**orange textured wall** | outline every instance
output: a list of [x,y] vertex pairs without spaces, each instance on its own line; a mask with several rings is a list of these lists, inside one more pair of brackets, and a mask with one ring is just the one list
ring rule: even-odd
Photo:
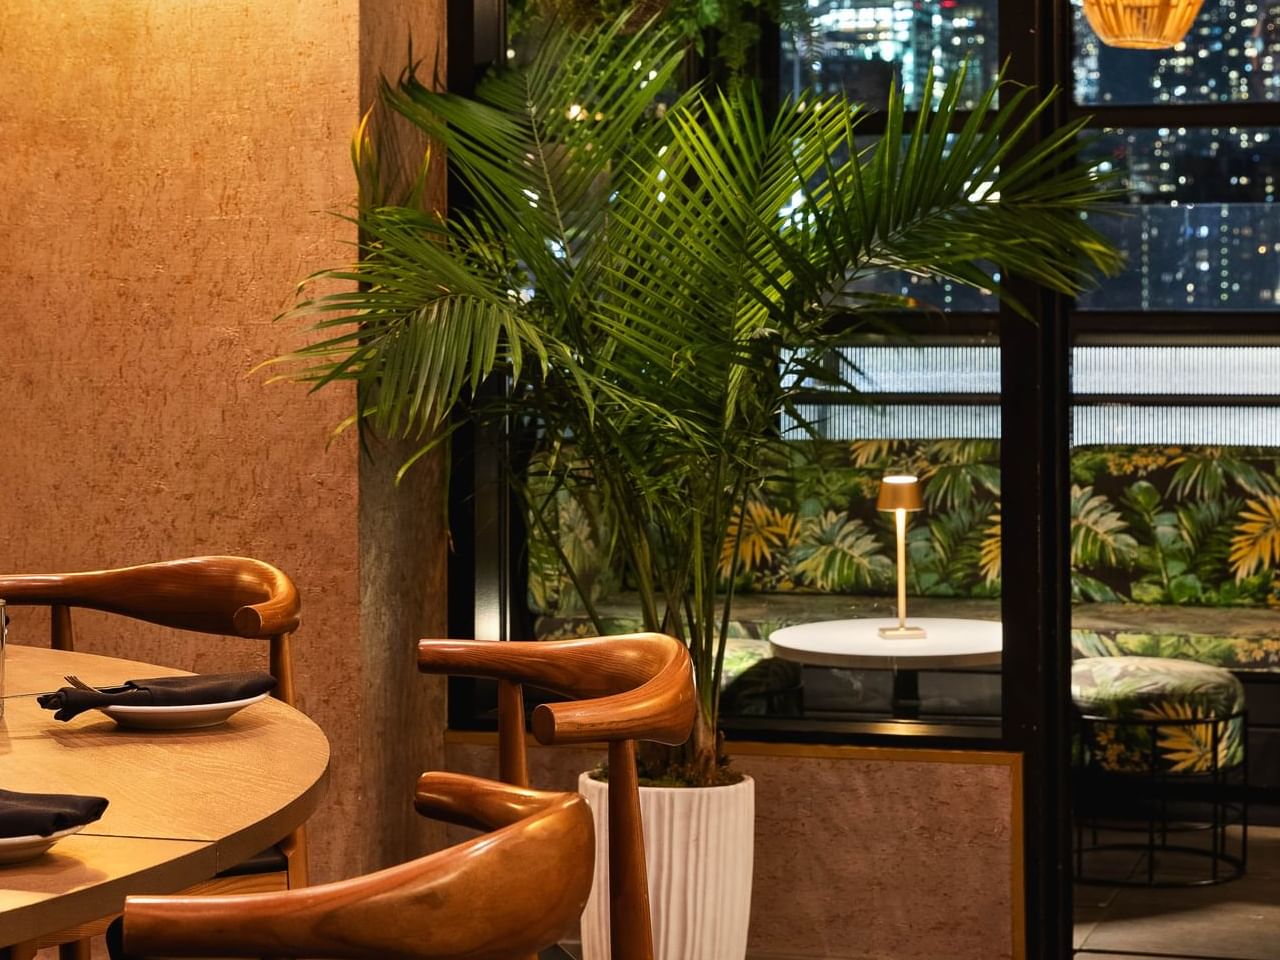
[[[298,329],[271,322],[303,275],[351,256],[352,227],[323,211],[349,208],[354,196],[347,140],[360,111],[362,8],[395,6],[366,0],[6,0],[0,9],[0,298],[0,567],[16,572],[89,568],[203,553],[243,553],[272,561],[296,578],[304,598],[304,622],[296,643],[302,706],[324,726],[335,748],[330,793],[313,829],[313,874],[322,880],[370,865],[359,823],[363,782],[357,450],[352,436],[328,445],[330,429],[348,410],[351,397],[337,388],[309,398],[298,385],[268,385],[251,367],[297,342]],[[255,649],[114,624],[88,614],[80,622],[81,648],[207,670],[254,660]],[[28,613],[15,619],[15,641],[45,643],[40,621]]]

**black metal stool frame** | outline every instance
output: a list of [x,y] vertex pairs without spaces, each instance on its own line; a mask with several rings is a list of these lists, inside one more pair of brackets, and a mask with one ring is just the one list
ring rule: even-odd
[[[1172,888],[1215,885],[1243,877],[1247,866],[1248,832],[1248,714],[1246,709],[1225,717],[1181,719],[1131,719],[1077,715],[1086,737],[1081,741],[1089,753],[1083,769],[1092,770],[1093,785],[1122,783],[1131,788],[1138,781],[1145,787],[1143,800],[1158,800],[1159,811],[1158,826],[1154,805],[1147,810],[1147,843],[1098,843],[1099,817],[1095,814],[1088,823],[1079,813],[1081,784],[1077,776],[1077,813],[1075,817],[1075,880],[1081,884],[1138,887]],[[1158,731],[1172,727],[1208,725],[1212,731],[1212,769],[1196,774],[1173,773],[1159,767],[1157,755]],[[1097,762],[1096,725],[1115,727],[1144,727],[1149,735],[1146,771],[1105,771]],[[1128,850],[1146,852],[1147,868],[1145,879],[1087,877],[1084,871],[1084,854],[1108,850]],[[1209,858],[1210,874],[1206,879],[1156,880],[1155,855],[1161,851]],[[1168,805],[1172,794],[1203,794],[1212,811],[1208,825],[1170,827]],[[1232,722],[1241,720],[1241,763],[1226,768],[1220,765],[1221,738]],[[1210,849],[1168,843],[1168,834],[1200,832],[1207,830],[1211,835]],[[1236,823],[1241,825],[1240,854],[1228,853],[1226,827]],[[1235,775],[1240,779],[1239,803],[1234,803],[1226,794]],[[1083,836],[1087,825],[1091,831],[1092,843],[1086,849]],[[1111,827],[1117,832],[1139,832],[1142,827]]]

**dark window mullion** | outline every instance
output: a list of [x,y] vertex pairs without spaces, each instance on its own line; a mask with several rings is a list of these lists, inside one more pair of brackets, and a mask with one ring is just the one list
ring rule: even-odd
[[1131,127],[1146,128],[1173,127],[1275,126],[1278,111],[1276,103],[1245,103],[1157,104],[1148,105],[1070,104],[1067,109],[1068,118],[1075,119],[1083,117],[1090,118],[1090,126],[1101,128]]
[[1126,393],[1104,394],[1072,393],[1072,407],[1123,405],[1127,407],[1191,408],[1196,407],[1276,407],[1276,397],[1242,394],[1231,395],[1217,394],[1142,394]]
[[994,406],[1002,402],[999,393],[862,392],[852,393],[847,391],[827,390],[799,390],[792,395],[797,404],[816,404],[830,407],[845,406]]
[[835,316],[828,321],[826,332],[836,334],[848,331],[864,338],[869,335],[883,336],[886,343],[919,344],[923,338],[934,336],[995,336],[1000,328],[996,312],[948,311],[922,311],[887,313],[880,317],[883,325],[880,329],[870,328],[866,316],[852,312]]
[[1240,312],[1192,311],[1085,311],[1077,309],[1072,311],[1071,322],[1074,334],[1131,334],[1136,344],[1146,343],[1152,335],[1180,334],[1213,336],[1238,335],[1277,334],[1277,325],[1274,311]]

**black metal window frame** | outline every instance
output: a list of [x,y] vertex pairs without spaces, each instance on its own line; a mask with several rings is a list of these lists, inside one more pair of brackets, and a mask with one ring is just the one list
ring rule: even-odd
[[[1001,441],[1004,534],[1003,622],[1007,643],[1002,670],[1003,725],[996,737],[975,737],[972,732],[929,723],[835,724],[824,721],[819,730],[794,719],[732,732],[745,739],[999,750],[1022,754],[1026,956],[1038,960],[1071,957],[1070,701],[1069,459],[1073,403],[1110,401],[1116,397],[1072,397],[1070,383],[1071,348],[1077,337],[1093,334],[1153,335],[1170,333],[1171,312],[1076,312],[1066,299],[1027,287],[1015,277],[1009,279],[1024,301],[1033,305],[1039,322],[1029,324],[1004,307],[994,314],[948,314],[948,329],[998,334],[1001,360]],[[497,473],[502,436],[479,437],[463,430],[456,436],[450,508],[455,547],[450,566],[450,629],[453,635],[510,639],[529,635],[521,559],[520,513]],[[999,0],[998,45],[1012,81],[1063,91],[1041,120],[1041,134],[1070,119],[1089,115],[1097,127],[1273,125],[1274,105],[1252,103],[1124,106],[1075,104],[1072,97],[1073,22],[1069,0]],[[501,0],[448,0],[449,89],[470,92],[479,71],[505,51]],[[1272,332],[1273,319],[1262,312],[1173,313],[1178,332],[1202,336]],[[780,35],[776,25],[766,24],[754,66],[764,80],[766,102],[778,102]],[[450,684],[449,721],[452,728],[476,728],[477,706],[475,684],[455,679]],[[706,64],[691,56],[691,70],[705,72]],[[450,202],[466,202],[451,183]],[[877,132],[875,117],[868,117],[866,131]]]

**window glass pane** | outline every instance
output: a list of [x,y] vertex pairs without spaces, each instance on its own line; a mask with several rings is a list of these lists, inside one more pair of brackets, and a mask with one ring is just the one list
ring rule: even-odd
[[1280,505],[1280,396],[1275,374],[1280,358],[1280,337],[1257,335],[1223,337],[1089,333],[1072,348],[1073,438],[1070,499],[1073,582],[1073,645],[1076,656],[1144,655],[1202,660],[1237,671],[1276,670],[1280,653],[1268,648],[1270,632],[1259,631],[1238,611],[1184,608],[1256,607],[1260,613],[1280,602],[1280,560],[1270,548],[1269,532]]
[[824,439],[850,441],[866,439],[891,440],[904,436],[920,439],[942,439],[958,437],[981,438],[998,438],[1000,434],[1001,412],[997,404],[927,404],[860,403],[847,405],[827,404],[802,404],[797,408],[798,418],[784,416],[782,425],[785,437],[799,439],[809,434],[801,424],[801,420]]
[[835,391],[830,386],[797,381],[787,385],[815,393],[811,402],[799,404],[795,416],[784,416],[780,425],[784,438],[800,440],[813,433],[827,440],[855,441],[868,440],[973,438],[998,439],[1000,435],[1000,349],[993,343],[918,345],[857,345],[841,349],[842,374],[860,390],[861,396]]
[[1203,407],[1177,406],[1163,402],[1157,405],[1106,405],[1077,407],[1073,412],[1073,437],[1078,444],[1167,444],[1280,446],[1280,407],[1227,406]]
[[1085,155],[1119,171],[1121,187],[1132,202],[1147,203],[1193,202],[1266,203],[1276,201],[1280,189],[1280,128],[1224,126],[1199,128],[1176,127],[1116,128],[1103,131],[1087,149]]
[[[796,392],[797,408],[780,423],[789,457],[748,500],[737,587],[743,609],[764,609],[770,653],[728,681],[725,713],[732,725],[756,716],[792,716],[821,721],[851,721],[914,717],[968,733],[998,729],[1002,708],[999,658],[916,666],[911,656],[895,656],[894,670],[874,657],[805,660],[804,647],[853,654],[894,624],[897,540],[893,515],[877,508],[878,489],[885,475],[907,473],[919,478],[922,508],[904,516],[906,623],[924,631],[925,639],[892,641],[965,645],[967,636],[1000,636],[1000,355],[995,335],[927,335],[903,343],[877,335],[852,337],[836,360],[858,393],[791,375],[790,355],[782,358],[783,381]],[[784,531],[776,548],[758,550],[771,531]]]
[[1084,394],[1116,394],[1213,396],[1270,396],[1277,390],[1277,376],[1280,372],[1280,345],[1130,345],[1113,346],[1086,345],[1074,347],[1072,374],[1074,391]]
[[1277,395],[1276,374],[1280,367],[1280,347],[1273,338],[1239,337],[1232,343],[1212,343],[1185,337],[1185,342],[1110,342],[1103,336],[1100,342],[1075,345],[1072,356],[1072,386],[1077,400],[1073,412],[1073,440],[1077,444],[1243,445],[1253,447],[1280,445],[1280,399]]
[[783,36],[781,90],[792,93],[810,86],[822,92],[844,91],[855,101],[882,107],[896,75],[900,73],[908,107],[919,107],[920,92],[931,63],[939,76],[950,75],[968,56],[973,62],[965,93],[965,103],[971,105],[998,72],[996,0],[808,0],[812,28],[810,35],[804,37],[788,32]]
[[[1000,363],[998,346],[991,344],[966,345],[917,343],[909,345],[860,345],[841,348],[838,354],[842,374],[865,393],[978,393],[997,394],[1000,389]],[[787,387],[832,390],[829,385],[797,377],[783,378]]]
[[1206,0],[1185,41],[1171,49],[1149,51],[1113,48],[1101,43],[1085,19],[1080,0],[1073,0],[1075,35],[1074,76],[1076,101],[1083,104],[1141,104],[1269,101],[1280,100],[1280,6],[1271,0]]
[[[787,441],[766,451],[767,475],[749,490],[735,516],[740,533],[722,559],[725,589],[731,570],[734,596],[722,689],[724,722],[734,732],[768,729],[842,730],[845,725],[911,719],[904,732],[918,731],[921,721],[946,734],[987,737],[1000,731],[1002,709],[999,655],[976,653],[965,662],[928,662],[916,668],[900,656],[863,656],[857,651],[882,642],[878,629],[896,624],[897,542],[894,514],[877,509],[877,492],[884,475],[909,472],[919,477],[922,509],[910,513],[904,533],[908,625],[923,628],[929,638],[967,650],[1000,635],[1000,355],[995,334],[930,332],[905,343],[881,334],[854,336],[833,360],[860,393],[795,374],[795,353],[782,356],[778,372],[797,400],[795,413],[779,424]],[[639,629],[636,587],[610,559],[618,556],[610,521],[589,489],[556,492],[546,527],[558,544],[530,524],[530,604],[539,636],[571,636],[591,630],[563,569],[562,556],[575,560],[608,631]],[[818,631],[836,630],[835,649],[848,663],[813,655]],[[818,435],[798,429],[803,417]],[[786,627],[796,630],[770,643]]]
[[[985,291],[944,278],[911,274],[899,271],[887,271],[867,278],[854,286],[858,290],[912,298],[925,307],[951,312],[995,312],[998,308],[998,299],[993,292]],[[997,280],[1001,277],[998,272],[994,274]]]
[[1130,262],[1122,275],[1081,296],[1078,306],[1086,310],[1272,310],[1280,297],[1280,208],[1275,205],[1280,168],[1280,128],[1223,127],[1219,128],[1140,128],[1108,130],[1089,148],[1089,154],[1118,169],[1132,208],[1122,216],[1094,216],[1097,227],[1126,251]]

